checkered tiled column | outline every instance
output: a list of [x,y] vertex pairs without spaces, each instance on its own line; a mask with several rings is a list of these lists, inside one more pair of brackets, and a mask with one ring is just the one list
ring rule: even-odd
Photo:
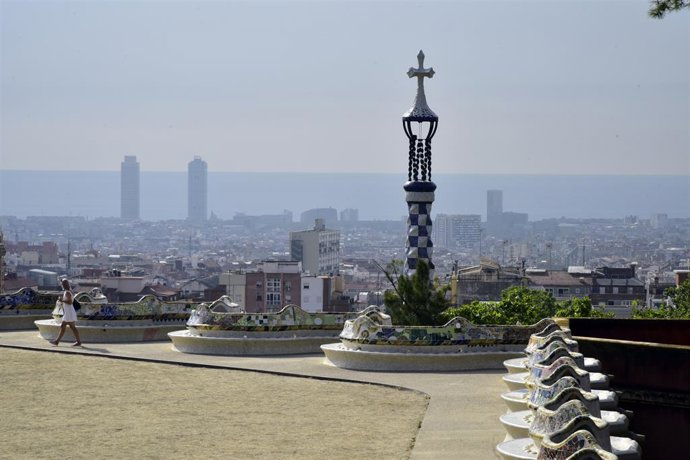
[[409,216],[407,221],[408,227],[406,247],[406,272],[409,277],[416,271],[418,260],[423,260],[429,265],[430,273],[430,279],[433,279],[434,266],[432,261],[433,245],[431,238],[432,229],[431,210],[434,199],[435,183],[428,181],[412,181],[405,184],[406,199],[408,206]]

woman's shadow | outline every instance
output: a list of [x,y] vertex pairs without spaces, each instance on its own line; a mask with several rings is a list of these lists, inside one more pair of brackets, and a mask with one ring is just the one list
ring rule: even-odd
[[88,351],[106,354],[112,353],[107,349],[105,348],[100,348],[89,345],[87,345],[83,344],[77,348]]

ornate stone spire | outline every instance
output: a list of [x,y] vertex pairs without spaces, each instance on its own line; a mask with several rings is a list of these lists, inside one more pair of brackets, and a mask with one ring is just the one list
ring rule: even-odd
[[408,78],[417,77],[418,81],[417,91],[413,107],[408,110],[402,117],[411,121],[429,121],[438,119],[437,115],[430,108],[427,103],[424,88],[424,77],[433,78],[435,71],[431,68],[424,68],[423,64],[425,56],[421,49],[417,55],[418,63],[418,68],[410,67],[407,73]]

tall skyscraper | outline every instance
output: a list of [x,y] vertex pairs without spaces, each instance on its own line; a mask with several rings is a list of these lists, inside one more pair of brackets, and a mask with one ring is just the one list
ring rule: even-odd
[[195,222],[205,222],[208,216],[207,209],[207,163],[198,156],[195,156],[193,161],[188,164],[188,220]]
[[502,224],[503,210],[503,194],[501,190],[487,190],[487,228],[490,233],[495,234],[499,232]]
[[121,164],[121,218],[126,219],[140,219],[140,166],[135,156],[125,156],[124,160]]

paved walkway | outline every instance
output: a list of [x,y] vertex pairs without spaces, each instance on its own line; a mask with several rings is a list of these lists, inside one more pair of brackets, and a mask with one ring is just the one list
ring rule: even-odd
[[275,374],[382,384],[420,391],[430,395],[430,402],[412,452],[411,459],[459,459],[478,460],[499,458],[495,453],[495,446],[506,436],[498,417],[507,410],[499,395],[506,390],[501,378],[505,371],[481,371],[442,373],[389,373],[346,370],[330,365],[323,355],[314,355],[258,357],[235,357],[185,354],[173,350],[171,342],[119,343],[86,344],[80,348],[71,348],[67,346],[53,347],[35,331],[1,331],[0,336],[0,346],[65,353],[75,353],[121,359],[130,359],[275,373]]

